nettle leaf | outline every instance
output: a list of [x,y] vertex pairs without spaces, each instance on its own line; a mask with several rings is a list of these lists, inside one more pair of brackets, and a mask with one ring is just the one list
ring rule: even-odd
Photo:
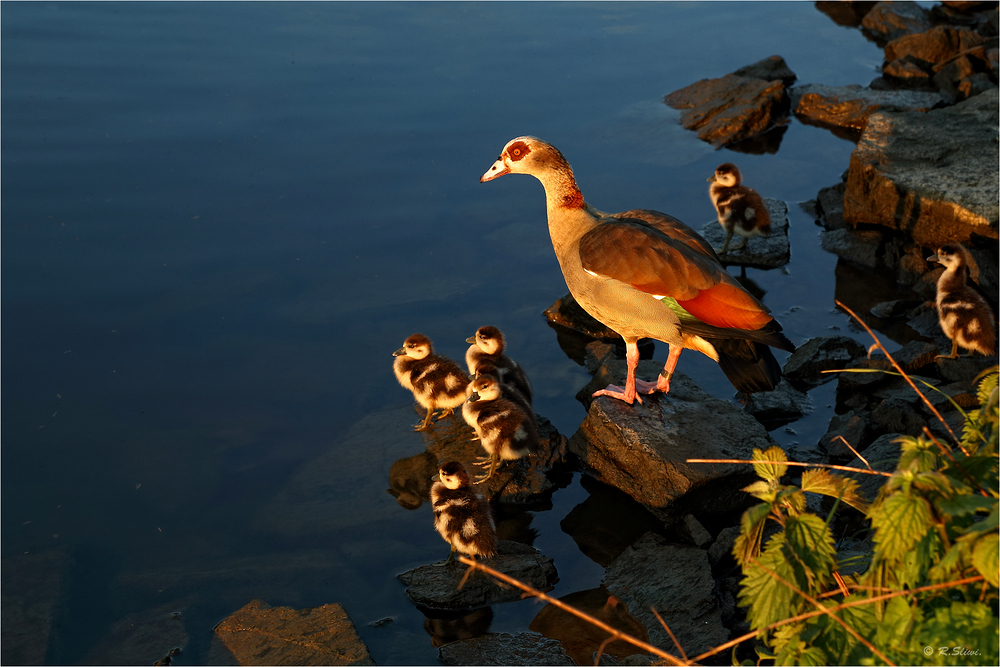
[[965,531],[966,534],[983,533],[989,531],[996,531],[1000,526],[1000,514],[996,501],[995,501],[988,515],[983,519],[969,526]]
[[890,600],[885,607],[881,623],[877,626],[873,644],[874,643],[881,648],[894,652],[907,652],[911,643],[910,638],[913,627],[921,622],[923,616],[919,609],[911,604],[907,597],[897,597]]
[[901,492],[886,497],[877,508],[873,507],[870,513],[873,526],[876,530],[874,538],[879,549],[887,559],[897,561],[902,559],[916,542],[922,538],[931,527],[931,510],[926,500],[920,497],[911,497]]
[[950,481],[946,476],[939,472],[935,471],[917,473],[912,480],[912,486],[920,491],[939,494],[946,497],[950,497],[954,494],[954,490]]
[[959,539],[950,546],[938,563],[928,570],[928,577],[932,583],[938,583],[953,579],[958,578],[964,565],[970,563],[970,550],[969,546],[970,540]]
[[778,621],[798,614],[805,602],[791,588],[773,575],[777,575],[786,582],[795,583],[795,574],[791,565],[786,559],[783,553],[784,533],[777,533],[769,539],[766,549],[753,561],[744,566],[744,576],[739,594],[739,605],[749,607],[748,618],[751,628],[758,630]]
[[[759,477],[770,482],[777,483],[787,470],[788,466],[777,463],[753,463],[754,468]],[[762,452],[758,449],[754,447],[752,458],[755,461],[788,461],[787,457],[784,451],[780,447],[774,446]]]
[[741,531],[734,543],[732,553],[738,564],[743,566],[757,556],[759,552],[764,528],[771,508],[766,504],[759,504],[747,509],[741,517]]
[[832,570],[836,567],[836,553],[829,528],[823,520],[811,513],[790,517],[786,521],[784,550],[790,562],[798,566],[797,578],[802,588],[811,595],[815,595],[830,578]]
[[1000,581],[997,576],[1000,572],[1000,550],[1000,537],[996,534],[988,533],[976,540],[972,553],[972,563],[980,574],[994,587],[1000,586]]
[[923,472],[935,469],[939,454],[936,446],[931,441],[921,437],[904,436],[894,440],[901,445],[901,452],[897,470],[911,470],[915,472]]
[[868,511],[868,503],[857,491],[859,485],[856,480],[841,476],[824,469],[809,469],[803,472],[801,480],[801,487],[803,491],[826,495],[838,499],[863,513]]
[[942,498],[935,501],[934,505],[937,509],[939,513],[953,517],[958,517],[973,514],[979,511],[988,511],[997,505],[997,499],[993,498],[988,498],[977,494],[971,495],[957,495],[951,498]]
[[759,480],[743,488],[742,491],[752,495],[765,502],[773,502],[777,491],[773,484],[763,480]]
[[997,391],[1000,379],[1000,375],[996,372],[991,372],[981,381],[977,390],[977,398],[980,405],[988,405],[992,402],[995,402],[996,398],[992,396],[993,392]]
[[997,618],[986,604],[975,602],[963,602],[955,601],[949,606],[935,609],[933,613],[921,627],[917,644],[935,648],[934,661],[938,664],[998,664],[998,645]]

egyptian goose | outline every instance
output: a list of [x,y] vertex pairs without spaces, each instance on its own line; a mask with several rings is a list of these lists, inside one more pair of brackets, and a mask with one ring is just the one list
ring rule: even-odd
[[456,551],[475,557],[491,558],[496,554],[497,536],[491,507],[482,494],[471,484],[469,476],[463,464],[456,460],[442,464],[430,490],[435,527],[443,539],[451,545],[448,561],[452,560]]
[[[539,178],[545,190],[549,231],[556,255],[571,294],[587,312],[622,336],[626,344],[627,376],[625,388],[612,385],[593,394],[619,398],[631,404],[640,393],[667,392],[682,348],[697,350],[717,361],[736,388],[745,393],[774,389],[782,371],[767,345],[790,351],[795,350],[765,306],[745,290],[725,269],[709,244],[692,229],[672,216],[649,210],[635,210],[615,215],[605,214],[586,203],[575,181],[572,169],[558,149],[534,137],[525,136],[510,140],[490,169],[480,179],[483,183],[509,173],[525,173]],[[663,341],[670,346],[665,367],[654,384],[635,379],[635,370],[639,357],[637,341],[644,336]]]
[[404,342],[403,347],[394,352],[395,359],[393,366],[396,377],[401,385],[412,392],[416,401],[428,411],[423,422],[415,425],[414,430],[421,431],[429,428],[433,412],[439,408],[444,411],[437,419],[441,419],[453,413],[454,409],[462,405],[466,398],[466,389],[469,383],[468,375],[454,361],[433,353],[432,343],[427,336],[418,333],[410,336]]
[[475,376],[480,372],[493,374],[497,376],[504,390],[511,388],[523,397],[530,407],[532,400],[532,389],[526,374],[516,361],[504,354],[506,343],[503,333],[496,326],[483,326],[478,329],[474,335],[465,341],[470,344],[465,357],[470,375]]
[[959,346],[969,351],[968,357],[975,351],[991,357],[995,350],[995,318],[988,304],[976,290],[967,284],[967,279],[978,277],[978,267],[965,247],[958,243],[942,246],[929,260],[942,264],[946,269],[937,281],[936,302],[941,329],[952,342],[951,355],[938,355],[938,358],[956,359]]
[[733,163],[724,163],[717,168],[713,176],[707,180],[712,183],[709,188],[710,197],[716,210],[719,223],[726,230],[726,238],[720,254],[724,255],[728,252],[729,244],[734,232],[743,238],[743,243],[739,246],[733,246],[734,251],[743,248],[749,238],[758,235],[769,237],[771,232],[771,223],[767,207],[756,191],[741,184],[742,176],[738,168]]
[[492,478],[501,460],[515,460],[525,456],[538,454],[541,449],[539,435],[533,414],[527,413],[514,402],[502,396],[500,384],[495,376],[487,374],[478,376],[471,384],[472,391],[462,409],[463,417],[474,430],[488,457],[481,465],[489,465],[489,471],[476,482],[482,482]]

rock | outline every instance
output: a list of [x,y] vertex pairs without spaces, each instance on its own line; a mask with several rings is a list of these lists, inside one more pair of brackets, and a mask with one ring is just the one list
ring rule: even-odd
[[717,148],[762,134],[774,126],[787,122],[789,99],[782,81],[769,81],[730,74],[718,79],[705,79],[667,95],[663,101],[673,108],[682,109],[680,122],[687,129],[697,131],[700,138]]
[[2,624],[2,641],[0,645],[0,663],[7,665],[45,665],[52,632],[63,595],[67,569],[70,564],[69,552],[63,548],[46,551],[5,557],[2,561],[2,606]]
[[687,504],[711,497],[713,501],[701,509],[714,513],[726,512],[741,507],[747,500],[738,490],[753,473],[745,465],[686,463],[687,458],[724,459],[749,459],[754,448],[764,449],[775,444],[760,424],[730,402],[714,398],[682,373],[675,373],[670,392],[643,397],[644,403],[631,405],[608,397],[600,397],[594,400],[580,429],[570,440],[569,447],[587,467],[595,471],[602,482],[620,489],[648,507],[661,519],[673,520],[669,508],[683,498]]
[[[720,255],[724,265],[738,265],[764,269],[777,268],[786,265],[790,258],[790,247],[788,236],[787,204],[780,200],[764,198],[771,220],[771,235],[767,237],[757,236],[750,238],[744,246],[735,250],[731,246],[726,255]],[[720,253],[725,241],[725,230],[717,221],[713,221],[702,227],[701,235]],[[731,244],[738,244],[741,238],[734,234]]]
[[708,555],[709,561],[714,568],[728,557],[732,558],[732,552],[735,542],[741,531],[739,526],[731,526],[721,530],[715,538],[714,542],[708,547]]
[[852,360],[865,355],[866,348],[852,338],[836,336],[810,338],[799,346],[786,362],[783,372],[786,378],[793,382],[807,384],[820,384],[837,376],[833,374],[824,374],[823,371],[846,368]]
[[691,514],[686,514],[683,518],[681,524],[684,527],[684,531],[693,544],[698,547],[703,547],[712,540],[712,536],[698,520]]
[[942,353],[950,353],[951,343],[940,328],[938,313],[932,302],[928,304],[924,303],[908,313],[907,326],[924,337],[930,338]]
[[646,628],[652,645],[675,653],[674,643],[653,614],[651,608],[656,609],[688,656],[695,656],[725,642],[729,637],[729,631],[722,625],[721,614],[713,594],[714,583],[707,552],[699,548],[685,545],[668,544],[658,536],[651,533],[642,537],[607,568],[602,583],[616,597],[627,606],[629,610]]
[[[882,69],[882,79],[890,89],[900,87],[911,89],[920,89],[930,92],[936,87],[931,79],[931,70],[912,56],[908,56],[886,63]],[[872,82],[871,87],[875,89],[884,89],[876,84],[877,80]]]
[[923,427],[927,424],[927,420],[910,401],[899,398],[890,398],[881,402],[871,414],[869,421],[869,425],[874,433],[881,435],[888,433],[895,433],[915,436],[921,434]]
[[[997,365],[997,356],[986,357],[977,354],[972,357],[959,357],[955,359],[949,359],[945,358],[935,359],[935,363],[939,374],[945,379],[951,382],[963,382],[971,385],[977,376],[986,369]],[[950,352],[950,345],[948,350],[942,350],[942,352]]]
[[793,421],[809,413],[812,409],[810,400],[807,394],[796,389],[783,377],[774,391],[751,393],[745,410],[766,426],[772,427]]
[[832,461],[846,460],[865,447],[867,443],[866,437],[867,431],[866,416],[858,411],[853,410],[843,415],[835,415],[831,420],[828,431],[819,441],[818,446],[826,452]]
[[904,316],[914,308],[921,302],[910,299],[896,299],[894,300],[881,302],[877,304],[870,309],[871,314],[881,319],[885,319]]
[[857,230],[849,228],[842,228],[823,231],[821,235],[821,247],[826,251],[853,262],[872,268],[880,265],[879,251],[883,240],[883,233],[877,230]]
[[742,77],[760,79],[766,81],[780,81],[786,86],[792,85],[797,78],[795,73],[791,71],[782,57],[774,55],[747,66],[741,68],[733,72],[734,75]]
[[439,648],[439,660],[446,665],[575,665],[559,641],[528,632],[522,632],[511,635],[506,633],[494,633],[471,639],[467,639],[447,644]]
[[[627,373],[627,363],[624,357],[624,350],[621,346],[607,344],[603,342],[595,341],[586,347],[585,365],[593,375],[592,380],[576,394],[576,397],[588,410],[593,400],[593,392],[605,388],[610,384],[622,385]],[[640,356],[635,375],[641,379],[655,380],[664,365],[660,362],[649,359],[654,349],[650,339],[641,339],[638,344]]]
[[832,187],[821,189],[817,196],[817,202],[819,206],[822,219],[823,225],[827,230],[838,229],[849,227],[843,217],[843,197],[846,184],[842,182]]
[[878,2],[864,17],[861,23],[863,35],[881,45],[904,35],[923,32],[930,29],[932,25],[928,12],[914,2]]
[[[546,604],[529,624],[529,630],[559,641],[577,665],[594,665],[594,654],[608,636],[606,631],[552,604]],[[577,592],[558,598],[563,602],[635,638],[648,643],[648,634],[645,628],[608,590],[601,587]],[[620,660],[632,655],[648,655],[645,651],[623,640],[615,640],[604,646],[602,654]]]
[[327,604],[316,608],[296,610],[288,607],[271,607],[256,598],[221,622],[215,629],[216,634],[236,657],[241,665],[375,665],[369,652],[342,606],[338,604]]
[[[433,610],[448,610],[471,609],[521,599],[522,591],[513,587],[502,588],[490,577],[478,572],[471,575],[462,588],[457,588],[469,567],[456,561],[447,564],[443,560],[436,563],[422,566],[397,575],[401,582],[407,586],[406,593],[414,603]],[[488,566],[544,592],[551,589],[558,579],[552,559],[545,556],[532,547],[508,540],[500,540],[496,557],[482,561]]]
[[[896,351],[891,353],[892,357],[906,373],[912,373],[934,362],[936,357],[939,353],[937,346],[925,341],[912,341]],[[867,367],[895,371],[895,367],[881,351],[873,351],[870,357],[870,363]]]
[[967,28],[940,25],[922,32],[902,36],[891,41],[885,47],[885,58],[887,62],[909,57],[926,68],[933,69],[935,65],[943,65],[960,54],[983,44],[986,38]]
[[816,9],[827,15],[837,24],[848,27],[859,27],[864,17],[877,3],[873,1],[851,1],[836,0],[832,1],[821,1],[815,2]]
[[951,242],[967,242],[974,235],[997,239],[998,203],[996,195],[1000,182],[996,166],[998,158],[997,126],[1000,121],[996,89],[951,107],[927,112],[877,112],[873,114],[851,158],[844,198],[844,217],[851,224],[878,224],[907,233],[919,246],[936,247]]
[[896,111],[927,111],[945,102],[940,93],[901,90],[883,91],[857,86],[834,87],[817,84],[808,84],[791,90],[791,104],[796,116],[807,119],[811,122],[863,131],[871,114],[877,110]]

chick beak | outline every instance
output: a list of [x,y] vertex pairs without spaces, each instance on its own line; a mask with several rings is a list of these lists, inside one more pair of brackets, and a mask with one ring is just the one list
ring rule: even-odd
[[708,182],[716,182],[717,180],[715,174],[714,174],[707,179],[705,180]]
[[927,258],[927,261],[940,263],[940,260],[936,253]]
[[473,344],[477,343],[476,342],[476,337],[474,336],[470,336],[470,337],[466,339],[466,343]]
[[440,475],[436,473],[429,479],[434,482],[439,482],[440,480]]
[[406,351],[405,348],[401,348],[393,352],[393,356],[402,356],[406,355]]
[[480,398],[479,394],[475,391],[473,391],[469,396],[467,400],[470,402],[475,402],[479,400],[480,400]]

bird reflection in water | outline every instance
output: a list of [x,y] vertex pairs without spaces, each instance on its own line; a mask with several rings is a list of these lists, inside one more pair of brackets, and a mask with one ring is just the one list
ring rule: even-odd
[[437,648],[449,643],[465,639],[471,639],[485,635],[488,631],[493,618],[493,612],[492,607],[485,607],[470,611],[466,610],[459,612],[445,612],[433,611],[421,608],[425,615],[424,628],[430,636],[432,645]]

